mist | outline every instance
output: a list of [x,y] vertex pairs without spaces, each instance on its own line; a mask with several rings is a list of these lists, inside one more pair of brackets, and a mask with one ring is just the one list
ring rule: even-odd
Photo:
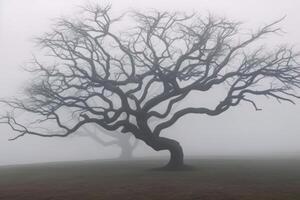
[[[296,101],[296,105],[284,102],[280,103],[273,99],[258,98],[257,104],[264,110],[256,111],[248,104],[242,104],[229,110],[222,114],[214,117],[203,115],[189,115],[183,118],[162,133],[165,136],[175,139],[180,142],[187,156],[200,156],[204,157],[215,156],[293,156],[300,157],[300,128],[299,124],[300,100]],[[23,67],[39,49],[34,45],[33,38],[40,35],[49,30],[54,19],[61,16],[72,16],[78,10],[78,6],[83,5],[87,1],[79,0],[50,1],[44,0],[1,0],[0,5],[0,98],[6,98],[21,95],[25,85],[30,83],[31,75],[23,71]],[[278,44],[288,44],[293,45],[295,49],[300,49],[300,43],[299,12],[300,2],[292,0],[281,1],[275,0],[254,1],[250,0],[187,0],[183,1],[140,0],[100,1],[104,4],[110,3],[112,7],[112,12],[117,15],[129,10],[141,10],[156,9],[164,11],[174,11],[197,12],[206,15],[207,13],[243,22],[246,29],[255,30],[273,21],[285,16],[284,20],[280,23],[280,27],[284,30],[283,34],[270,37],[264,42],[272,47]],[[27,135],[14,141],[7,141],[16,135],[7,125],[0,124],[0,165],[77,160],[111,159],[118,158],[121,149],[116,146],[103,146],[88,137],[44,138]],[[168,155],[168,152],[155,152],[141,141],[134,151],[134,158],[142,158]],[[207,102],[213,101],[213,95],[203,100]],[[198,101],[192,98],[192,102]],[[104,136],[105,140],[110,140]]]

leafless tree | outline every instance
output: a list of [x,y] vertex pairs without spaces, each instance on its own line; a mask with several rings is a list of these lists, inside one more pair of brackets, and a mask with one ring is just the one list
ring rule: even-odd
[[[96,125],[92,126],[94,127],[83,127],[79,130],[74,135],[82,137],[87,137],[98,143],[100,145],[104,147],[115,146],[119,147],[121,151],[119,158],[121,160],[129,160],[133,158],[133,153],[134,149],[138,146],[138,140],[133,138],[131,134],[124,134],[116,132],[106,131],[108,130],[102,129]],[[109,138],[103,138],[103,135],[107,136]]]
[[[130,133],[157,151],[167,150],[171,153],[167,168],[180,168],[184,165],[182,148],[177,141],[162,136],[163,131],[188,114],[201,114],[216,116],[243,102],[249,102],[257,111],[259,108],[254,100],[256,96],[265,96],[293,103],[298,97],[295,91],[300,85],[300,68],[296,61],[297,55],[292,48],[281,46],[268,51],[261,47],[256,48],[260,39],[272,34],[281,32],[278,23],[283,20],[276,21],[248,34],[242,31],[241,24],[225,19],[211,16],[201,17],[196,14],[176,13],[154,11],[148,12],[129,12],[117,18],[111,18],[110,7],[88,6],[82,10],[82,16],[75,19],[59,19],[52,30],[39,38],[37,42],[55,62],[51,65],[34,58],[34,67],[30,69],[37,77],[26,91],[27,99],[14,99],[2,101],[14,109],[2,118],[3,123],[8,123],[14,131],[20,132],[14,139],[27,135],[35,135],[45,137],[65,137],[75,132],[84,124],[93,123],[109,131],[117,130],[123,133]],[[202,105],[179,105],[177,104],[190,97],[191,93],[201,95],[220,85],[224,85],[224,96],[220,102],[210,108]],[[65,108],[71,109],[78,117],[64,115]],[[19,115],[18,111],[27,112],[26,120]],[[55,132],[54,125],[61,132]]]

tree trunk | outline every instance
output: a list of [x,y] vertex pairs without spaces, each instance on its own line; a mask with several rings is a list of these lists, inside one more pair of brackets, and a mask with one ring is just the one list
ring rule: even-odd
[[119,144],[121,151],[119,158],[121,160],[129,160],[133,158],[133,151],[134,149],[128,141],[128,144],[122,143]]
[[170,138],[159,137],[158,139],[154,140],[152,145],[150,146],[154,149],[158,151],[163,150],[168,150],[170,153],[170,159],[168,163],[164,168],[167,169],[180,169],[184,168],[184,156],[182,148],[180,144],[176,140],[168,139]]

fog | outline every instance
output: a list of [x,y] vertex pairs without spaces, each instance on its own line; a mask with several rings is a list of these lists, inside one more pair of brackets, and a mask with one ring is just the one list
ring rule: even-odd
[[[202,115],[189,115],[181,119],[173,126],[164,131],[163,135],[176,139],[181,143],[186,155],[213,156],[237,156],[261,155],[300,156],[300,128],[299,124],[300,100],[296,101],[297,105],[286,103],[278,103],[275,99],[258,98],[258,105],[264,110],[256,111],[248,104],[242,104],[227,111],[219,116],[213,117]],[[25,0],[21,1],[15,0],[0,0],[0,98],[6,98],[20,94],[25,85],[29,82],[30,76],[23,71],[22,67],[37,50],[32,40],[33,36],[38,36],[48,30],[53,18],[64,16],[69,16],[78,9],[78,5],[82,5],[87,1],[79,0]],[[254,0],[187,0],[183,1],[159,0],[113,0],[99,2],[104,3],[111,3],[113,11],[116,14],[132,9],[139,10],[155,9],[173,11],[199,12],[204,14],[211,13],[217,16],[221,16],[238,21],[244,22],[244,27],[255,30],[260,27],[284,16],[287,16],[280,24],[285,33],[280,36],[272,36],[270,40],[266,41],[270,46],[283,43],[294,45],[296,49],[300,49],[300,32],[299,23],[300,15],[299,10],[300,2],[293,0],[266,0],[262,1]],[[103,147],[88,137],[54,138],[42,138],[35,136],[26,136],[13,141],[7,140],[15,135],[8,126],[1,124],[0,129],[0,165],[69,160],[83,160],[117,158],[121,149],[115,146]],[[135,157],[167,155],[167,152],[156,152],[142,143],[133,151]]]

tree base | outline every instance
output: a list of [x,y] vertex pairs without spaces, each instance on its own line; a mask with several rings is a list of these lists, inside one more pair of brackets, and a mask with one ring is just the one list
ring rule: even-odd
[[163,167],[154,168],[151,170],[156,171],[191,171],[196,170],[196,168],[192,166],[188,165],[184,165],[186,164],[179,166],[169,166],[167,165]]

